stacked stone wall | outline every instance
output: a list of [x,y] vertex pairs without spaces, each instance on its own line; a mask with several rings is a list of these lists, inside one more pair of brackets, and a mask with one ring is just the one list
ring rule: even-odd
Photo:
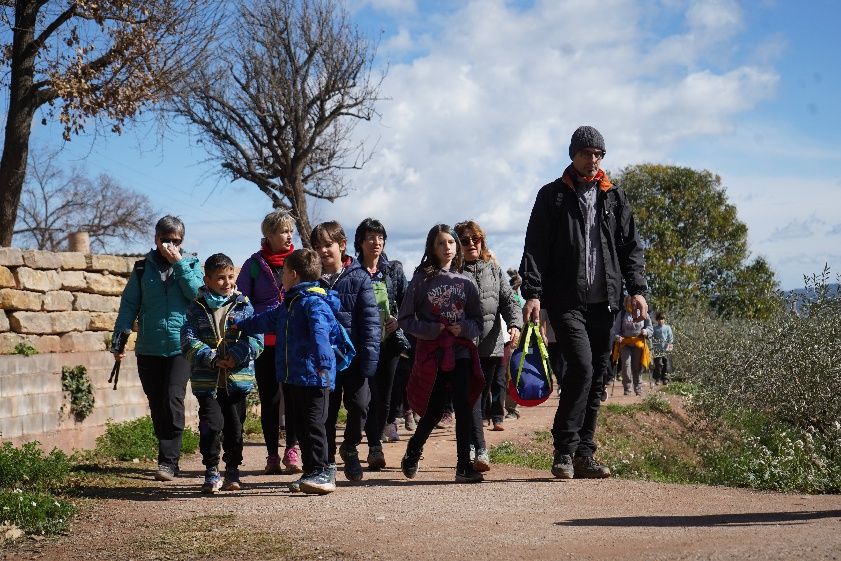
[[[0,354],[15,354],[22,344],[31,345],[40,353],[105,351],[109,343],[119,307],[120,297],[138,257],[129,257],[68,252],[57,253],[13,248],[0,248]],[[127,349],[133,349],[135,336],[131,336]]]

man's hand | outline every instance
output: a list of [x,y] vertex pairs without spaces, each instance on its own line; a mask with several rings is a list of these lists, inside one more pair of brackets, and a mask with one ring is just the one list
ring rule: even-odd
[[121,361],[125,356],[125,352],[119,353],[115,352],[113,353],[115,361]]
[[385,324],[385,329],[386,335],[390,335],[396,331],[398,327],[398,324],[396,318],[390,315]]
[[633,318],[636,322],[644,319],[648,317],[648,305],[645,299],[642,295],[635,295],[631,297],[631,305],[633,313]]
[[510,337],[511,343],[516,347],[518,344],[520,337],[520,330],[516,327],[512,327],[508,329],[508,333]]
[[227,356],[220,359],[216,358],[215,364],[216,368],[223,369],[232,369],[235,365],[235,361],[233,357]]
[[528,323],[530,321],[537,322],[539,321],[540,307],[540,299],[529,299],[526,303],[523,309],[523,315],[524,323]]

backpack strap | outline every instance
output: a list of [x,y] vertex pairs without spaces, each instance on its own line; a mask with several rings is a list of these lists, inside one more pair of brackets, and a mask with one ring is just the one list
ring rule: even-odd
[[133,264],[132,274],[137,274],[138,281],[139,285],[139,290],[140,298],[138,302],[138,315],[142,302],[142,287],[140,284],[145,270],[146,262],[145,256],[143,259],[135,261],[134,266]]
[[255,258],[250,261],[250,276],[252,280],[256,280],[259,276],[260,272],[260,266],[257,262]]

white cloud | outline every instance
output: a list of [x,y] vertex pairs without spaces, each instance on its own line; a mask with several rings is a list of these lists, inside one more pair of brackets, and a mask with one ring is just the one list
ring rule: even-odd
[[489,233],[491,245],[505,266],[517,265],[524,232],[537,188],[557,177],[569,162],[567,151],[570,133],[580,124],[593,124],[605,135],[608,152],[607,166],[612,170],[639,161],[662,161],[684,139],[731,132],[736,117],[772,94],[779,78],[772,69],[757,65],[705,68],[697,32],[715,29],[717,42],[741,29],[741,13],[733,2],[693,4],[686,15],[689,33],[664,38],[658,50],[638,38],[656,36],[660,29],[644,27],[641,4],[627,0],[612,0],[594,12],[590,1],[562,2],[539,0],[528,8],[516,8],[501,0],[468,2],[462,9],[442,19],[442,29],[422,41],[424,53],[408,63],[392,65],[382,93],[391,100],[380,105],[383,120],[359,129],[359,134],[379,139],[380,150],[365,169],[349,177],[360,193],[341,200],[326,211],[343,218],[348,228],[369,214],[378,216],[394,234],[389,243],[395,245],[410,237],[421,242],[405,260],[417,263],[426,231],[434,223],[476,218]]

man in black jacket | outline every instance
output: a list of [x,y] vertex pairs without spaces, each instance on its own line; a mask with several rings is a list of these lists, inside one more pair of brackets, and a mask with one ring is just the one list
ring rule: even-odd
[[541,306],[546,308],[567,366],[552,430],[555,451],[552,469],[553,476],[564,479],[609,477],[611,471],[594,460],[596,446],[594,436],[604,376],[609,364],[612,323],[623,302],[623,285],[632,299],[635,317],[646,317],[647,311],[643,249],[636,231],[633,215],[624,191],[611,184],[599,165],[605,154],[605,142],[599,131],[589,126],[581,126],[573,133],[569,149],[571,163],[560,178],[540,189],[529,220],[520,271],[523,281],[521,289],[526,302],[523,312],[525,321],[538,321]]

